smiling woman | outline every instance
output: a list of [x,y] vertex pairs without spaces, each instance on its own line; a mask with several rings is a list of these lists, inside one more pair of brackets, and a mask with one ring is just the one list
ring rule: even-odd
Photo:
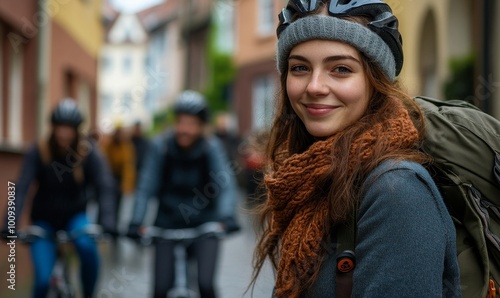
[[337,41],[327,40],[312,40],[300,44],[292,49],[288,62],[289,66],[287,78],[287,92],[293,108],[306,127],[309,133],[315,137],[326,137],[331,135],[360,119],[368,105],[370,90],[359,52],[354,47]]
[[[275,297],[451,297],[461,290],[455,251],[455,233],[453,224],[435,184],[423,165],[431,159],[418,150],[425,131],[421,111],[407,94],[401,90],[396,79],[403,65],[402,41],[398,29],[398,21],[387,4],[379,0],[325,0],[321,1],[291,0],[279,16],[277,55],[277,66],[281,76],[281,92],[267,150],[271,164],[265,176],[267,199],[259,209],[263,230],[256,252],[254,281],[268,256],[276,271]],[[356,239],[354,251],[346,250],[341,236],[349,225],[354,231],[348,236]],[[347,260],[350,265],[351,279],[338,270],[337,258]],[[343,278],[345,286],[336,285],[336,277]]]

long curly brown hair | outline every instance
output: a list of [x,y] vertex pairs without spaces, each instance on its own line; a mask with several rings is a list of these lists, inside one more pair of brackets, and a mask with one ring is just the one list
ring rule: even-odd
[[[420,141],[424,138],[424,122],[422,112],[411,97],[402,89],[398,82],[391,82],[376,65],[361,53],[363,67],[365,71],[367,81],[372,88],[372,95],[367,109],[362,118],[339,133],[332,152],[349,152],[350,144],[366,130],[394,112],[394,102],[398,101],[403,103],[419,133]],[[388,153],[383,146],[383,142],[379,142],[374,149],[374,158],[369,162],[361,165],[353,171],[343,171],[338,169],[346,169],[348,164],[348,154],[336,157],[335,174],[332,169],[322,181],[318,181],[318,186],[327,187],[329,206],[329,219],[332,224],[345,221],[352,212],[359,198],[359,192],[362,184],[370,172],[383,161],[388,159],[409,160],[424,164],[430,161],[430,158],[419,150],[418,145],[414,148]],[[271,163],[269,168],[270,172],[276,170],[284,159],[294,154],[304,152],[317,140],[306,129],[304,125],[291,106],[286,90],[287,72],[283,72],[280,77],[281,89],[277,102],[276,117],[271,128],[269,142],[267,148],[268,159]],[[251,285],[255,285],[256,280],[268,256],[276,271],[280,256],[280,239],[269,239],[272,208],[265,202],[256,208],[262,235],[258,242],[254,256],[254,271]],[[299,291],[303,292],[313,283],[320,271],[317,265],[314,273],[306,283],[301,285]],[[321,259],[327,254],[324,250]],[[325,231],[326,236],[330,231]]]

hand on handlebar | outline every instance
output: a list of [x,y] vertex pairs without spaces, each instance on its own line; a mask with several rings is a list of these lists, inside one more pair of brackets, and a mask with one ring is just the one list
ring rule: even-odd
[[226,234],[230,234],[235,233],[241,230],[241,228],[240,226],[234,218],[235,217],[225,217],[221,222],[225,230]]
[[10,236],[16,236],[16,234],[13,234],[9,233],[9,229],[5,228],[0,231],[0,240],[3,240],[7,241],[9,235]]
[[136,240],[140,240],[142,236],[141,229],[142,229],[141,225],[137,224],[131,223],[126,234],[126,236],[132,239]]

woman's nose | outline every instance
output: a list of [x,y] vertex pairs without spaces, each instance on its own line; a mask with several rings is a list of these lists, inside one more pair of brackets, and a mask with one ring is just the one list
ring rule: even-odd
[[311,75],[310,80],[307,87],[307,92],[311,95],[316,97],[319,96],[323,96],[327,94],[328,94],[328,90],[329,90],[326,84],[326,79],[324,74],[318,71],[319,72],[313,72]]

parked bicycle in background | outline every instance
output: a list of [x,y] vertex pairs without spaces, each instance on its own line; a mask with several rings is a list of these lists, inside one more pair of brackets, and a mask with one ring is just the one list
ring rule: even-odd
[[[86,214],[87,197],[84,191],[92,186],[96,191],[102,215],[100,223],[105,233],[115,234],[115,204],[113,196],[113,179],[102,155],[94,143],[80,134],[79,128],[84,119],[75,101],[71,99],[64,99],[56,106],[51,115],[52,128],[48,139],[41,140],[26,153],[20,176],[16,184],[16,222],[18,223],[24,203],[27,198],[28,190],[32,185],[37,187],[33,198],[30,219],[32,224],[49,235],[61,230],[71,233],[83,230],[90,224]],[[57,262],[57,246],[53,239],[42,237],[36,237],[30,245],[34,271],[34,297],[46,297],[50,286],[50,282],[53,270]],[[97,247],[94,240],[87,235],[82,234],[75,238],[72,242],[80,259],[80,269],[83,293],[83,297],[89,297],[93,295],[98,276],[99,258]],[[5,225],[2,233],[7,233],[7,225]]]

